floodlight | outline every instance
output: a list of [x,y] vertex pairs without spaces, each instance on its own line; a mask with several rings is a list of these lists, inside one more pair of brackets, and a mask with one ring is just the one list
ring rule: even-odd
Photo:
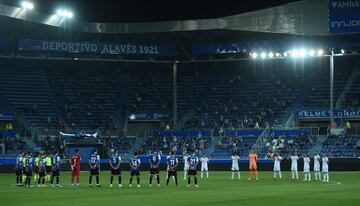
[[266,56],[267,56],[265,52],[262,52],[261,54],[261,58],[266,58]]
[[73,17],[73,13],[71,11],[60,9],[59,8],[56,12],[56,16],[57,15],[61,17],[71,18]]
[[258,55],[255,51],[254,53],[252,53],[251,57],[252,55],[252,58],[256,59]]
[[301,49],[299,53],[301,57],[305,57],[306,56],[306,52],[303,48],[302,51]]
[[288,52],[284,52],[283,54],[285,58],[286,57],[288,56]]
[[345,50],[343,49],[341,49],[341,54],[345,54]]
[[310,57],[311,56],[314,56],[315,54],[315,52],[312,48],[309,52]]
[[292,50],[291,53],[292,57],[296,58],[297,56],[298,58],[299,52],[296,50]]
[[275,55],[276,57],[280,57],[282,55],[280,53],[276,52]]
[[317,52],[317,55],[322,56],[324,53],[325,52],[321,49],[320,48]]
[[21,1],[21,6],[22,8],[32,10],[34,7],[33,3],[27,1],[23,1],[22,3]]

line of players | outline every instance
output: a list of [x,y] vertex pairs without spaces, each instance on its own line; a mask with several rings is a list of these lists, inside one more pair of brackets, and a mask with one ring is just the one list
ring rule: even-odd
[[[324,154],[320,155],[319,153],[315,153],[314,158],[314,165],[315,181],[321,181],[321,172],[323,176],[323,182],[329,182],[329,158]],[[274,159],[274,174],[273,179],[280,179],[282,178],[281,171],[281,161],[285,158],[281,157],[278,153],[275,153],[273,157]],[[290,156],[291,162],[291,167],[292,179],[299,179],[298,172],[298,164],[299,156],[295,153]],[[304,165],[303,169],[304,175],[304,181],[311,181],[310,165],[311,161],[309,156],[306,154],[304,155],[303,156],[303,161]],[[322,166],[320,169],[320,160],[322,162]]]
[[[52,185],[50,186],[63,187],[59,184],[60,168],[60,156],[56,153],[52,154],[40,153],[34,158],[31,151],[27,153],[22,153],[17,157],[15,166],[16,180],[16,185],[30,187],[32,178],[34,177],[34,183],[37,182],[39,187],[44,187],[47,176]],[[188,176],[187,180],[189,188],[191,184],[191,178],[193,176],[195,187],[198,187],[197,172],[197,167],[200,159],[195,155],[195,151],[192,151],[190,155],[185,157],[185,168],[186,172],[184,178],[186,180],[186,173]],[[100,156],[96,151],[89,157],[89,168],[90,172],[89,181],[89,187],[91,187],[93,176],[96,178],[96,186],[100,187],[100,180],[99,176],[100,172]],[[172,176],[176,185],[178,187],[177,167],[179,162],[177,157],[174,154],[174,152],[170,152],[166,159],[167,164],[166,185],[170,184],[169,183]],[[150,168],[150,174],[149,183],[151,188],[153,179],[155,177],[157,181],[157,185],[160,186],[160,174],[159,176],[161,158],[160,153],[155,151],[149,158]],[[111,188],[113,185],[114,176],[118,176],[119,187],[122,187],[121,180],[122,182],[120,164],[122,159],[117,153],[113,153],[109,161],[111,169],[110,186]],[[74,187],[75,176],[77,185],[80,186],[80,165],[81,159],[79,150],[75,150],[75,154],[70,158],[71,174],[71,183]],[[136,153],[130,160],[130,176],[129,187],[132,187],[133,178],[136,178],[137,183],[137,187],[140,187],[140,168],[141,162]],[[205,171],[208,178],[208,168],[207,166],[208,158],[200,158],[204,163],[202,165],[202,171]],[[56,179],[56,183],[54,186],[54,179]],[[203,172],[200,176],[203,177]]]
[[[60,169],[60,156],[56,153],[52,154],[40,153],[34,159],[31,152],[24,154],[20,154],[16,162],[16,182],[18,186],[22,186],[24,182],[26,186],[30,186],[31,178],[33,175],[33,168],[35,168],[34,183],[38,182],[38,186],[45,186],[45,180],[50,181],[53,188],[54,179],[56,179],[56,187],[62,187],[59,183]],[[198,187],[197,180],[197,167],[199,160],[194,151],[189,155],[183,156],[184,164],[184,180],[188,179],[188,187],[191,183],[191,176],[194,179],[195,187]],[[153,179],[156,178],[157,184],[160,187],[160,177],[159,173],[161,157],[159,152],[156,151],[149,156],[150,170],[149,186],[151,187]],[[320,163],[322,159],[322,165],[323,181],[329,182],[328,164],[329,160],[325,155],[321,158],[319,154],[315,154],[314,159],[315,180],[321,180]],[[167,164],[166,185],[168,185],[172,176],[177,187],[178,184],[177,169],[179,161],[172,151],[166,159]],[[96,151],[89,157],[89,166],[90,170],[89,185],[91,188],[93,176],[96,176],[96,186],[100,186],[100,181],[99,177],[100,169],[100,157]],[[114,186],[113,185],[114,176],[118,176],[119,187],[122,187],[121,181],[121,172],[120,168],[121,158],[116,152],[110,158],[109,163],[111,168],[110,187]],[[81,158],[78,150],[76,150],[74,155],[70,158],[71,171],[71,184],[74,185],[74,180],[76,176],[77,185],[79,186],[80,174],[80,164]],[[132,185],[133,178],[136,177],[137,187],[140,187],[140,168],[141,161],[135,153],[130,160],[130,188]],[[251,180],[255,172],[256,180],[260,179],[257,169],[258,156],[252,150],[248,156],[250,173],[248,179]],[[235,171],[238,175],[238,179],[241,179],[239,165],[240,157],[235,153],[231,156],[232,164],[231,170],[232,172],[231,179],[235,178]],[[274,155],[274,179],[282,178],[280,165],[283,157],[276,153]],[[291,163],[292,180],[298,179],[298,162],[299,158],[296,154],[290,155]],[[310,166],[310,158],[305,154],[303,158],[304,164],[304,181],[311,181]],[[205,156],[200,158],[201,166],[201,179],[206,174],[207,179],[209,177],[208,166],[209,158]]]
[[[318,152],[314,156],[314,165],[315,181],[321,181],[321,174],[320,161],[322,162],[322,166],[323,182],[329,182],[329,160],[324,153],[321,158]],[[248,180],[251,180],[253,176],[254,171],[255,173],[257,181],[259,177],[257,169],[257,164],[258,158],[255,152],[251,150],[248,157],[249,161],[249,170],[250,172]],[[274,164],[273,168],[274,174],[273,179],[282,179],[281,168],[281,162],[284,158],[277,153],[273,154]],[[299,180],[298,169],[298,164],[299,156],[295,153],[290,156],[291,166],[292,180]],[[231,156],[232,164],[232,168],[231,166],[232,174],[231,179],[233,179],[236,171],[238,175],[238,179],[241,179],[240,173],[239,166],[240,157],[235,153]],[[306,153],[303,157],[304,166],[303,170],[304,174],[304,181],[311,181],[310,164],[310,158]]]

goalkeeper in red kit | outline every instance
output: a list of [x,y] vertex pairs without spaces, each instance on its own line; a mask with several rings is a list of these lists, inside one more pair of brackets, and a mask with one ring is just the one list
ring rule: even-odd
[[81,159],[80,154],[78,149],[76,149],[75,152],[75,154],[71,157],[70,162],[72,172],[71,175],[71,181],[72,187],[74,184],[74,177],[76,176],[77,187],[78,186],[81,184],[79,183],[80,177],[80,163]]

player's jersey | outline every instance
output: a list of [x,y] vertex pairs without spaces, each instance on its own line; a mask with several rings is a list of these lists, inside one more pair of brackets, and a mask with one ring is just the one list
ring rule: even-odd
[[284,159],[280,156],[276,156],[278,157],[274,157],[274,169],[275,171],[279,171],[281,168],[280,163],[281,165],[281,160]]
[[201,165],[201,167],[206,168],[208,167],[209,158],[205,157],[201,157],[200,159]]
[[90,157],[89,162],[92,167],[95,167],[95,169],[99,169],[100,161],[100,156],[96,154],[92,154]]
[[184,166],[184,170],[187,170],[189,167],[188,160],[188,156],[186,155],[183,156]]
[[51,168],[52,164],[52,157],[50,156],[46,156],[45,159],[46,166],[50,166]]
[[291,167],[294,168],[292,167],[296,168],[295,167],[297,168],[298,164],[298,161],[299,157],[297,155],[293,155],[290,157],[291,161]]
[[141,163],[139,158],[135,157],[130,160],[130,165],[132,170],[138,170]]
[[38,164],[38,169],[43,172],[46,171],[46,157],[42,157],[44,156],[40,157]]
[[53,155],[51,161],[52,165],[54,169],[54,170],[59,171],[60,169],[60,156],[58,155]]
[[40,157],[38,156],[37,155],[34,159],[34,164],[37,168],[39,165]]
[[232,165],[234,167],[238,167],[239,166],[239,162],[240,158],[238,155],[233,155],[232,157],[231,155]]
[[305,157],[303,158],[304,164],[304,171],[308,172],[309,169],[310,171],[310,158],[309,157]]
[[81,159],[80,156],[75,154],[75,155],[72,156],[70,162],[72,166],[73,164],[76,169],[80,169],[80,163]]
[[33,157],[29,156],[31,157],[26,157],[23,161],[24,165],[24,169],[27,171],[32,171],[33,169]]
[[178,158],[174,156],[171,156],[167,158],[167,161],[168,169],[173,168],[171,169],[175,169],[178,164]]
[[248,155],[249,160],[249,164],[252,165],[256,165],[256,163],[258,159],[258,158],[257,154],[253,153],[252,153]]
[[115,155],[112,155],[110,160],[112,165],[112,166],[116,168],[120,162],[121,160],[121,156],[119,155],[113,154]]
[[315,155],[314,158],[314,171],[320,171],[320,161],[321,157],[319,155]]
[[188,160],[189,168],[189,169],[194,170],[196,170],[196,167],[199,161],[198,157],[194,155],[190,155],[187,160]]
[[322,160],[322,166],[323,170],[324,168],[328,168],[328,164],[329,160],[327,157],[323,157]]
[[152,168],[158,168],[160,164],[161,158],[160,154],[156,153],[152,153],[154,154],[150,155],[149,159],[151,167]]
[[16,166],[17,170],[22,170],[23,168],[23,159],[22,155],[19,155],[16,159]]

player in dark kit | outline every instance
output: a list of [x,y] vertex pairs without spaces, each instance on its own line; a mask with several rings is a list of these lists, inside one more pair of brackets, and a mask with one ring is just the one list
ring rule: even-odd
[[39,173],[38,186],[40,187],[44,187],[45,185],[46,168],[46,155],[45,153],[41,153],[41,156],[38,163],[38,175]]
[[112,187],[114,176],[118,176],[118,179],[119,187],[122,187],[121,180],[121,172],[120,167],[121,159],[120,154],[119,156],[117,152],[113,154],[110,159],[109,162],[111,169],[110,186],[111,187]]
[[187,187],[190,187],[191,181],[191,176],[195,177],[194,178],[195,187],[198,187],[197,182],[197,167],[199,160],[197,156],[195,155],[195,151],[192,151],[191,155],[189,156],[187,161],[188,161],[189,168],[188,173],[188,183]]
[[129,187],[132,187],[132,184],[133,176],[136,176],[137,180],[137,187],[141,187],[140,184],[140,170],[139,168],[141,163],[139,157],[138,159],[137,154],[135,151],[134,156],[134,157],[130,159],[131,174],[129,175],[131,175],[130,179],[130,183]]
[[51,162],[52,166],[51,185],[53,188],[54,186],[54,178],[56,178],[56,187],[63,187],[59,184],[60,168],[60,155],[59,157],[58,152],[54,152],[56,153],[52,156]]
[[24,155],[22,152],[16,159],[15,169],[16,177],[16,184],[17,186],[21,186],[23,185],[22,183],[23,167],[23,161]]
[[25,181],[25,185],[26,187],[30,187],[31,179],[31,178],[33,174],[33,165],[34,159],[33,161],[32,153],[30,152],[28,152],[25,157],[23,161],[23,168],[24,174],[26,177]]
[[150,172],[149,186],[151,187],[152,185],[153,176],[156,176],[156,181],[157,179],[158,188],[160,185],[160,178],[159,173],[161,157],[159,153],[156,150],[154,153],[149,156]]
[[170,177],[174,176],[176,186],[178,186],[178,181],[176,168],[178,164],[178,159],[174,156],[174,152],[172,151],[171,150],[170,155],[167,159],[168,171],[168,177],[167,175],[166,185],[168,186],[170,179]]
[[89,181],[89,187],[93,186],[92,185],[92,177],[95,176],[96,176],[96,183],[97,187],[100,187],[99,179],[100,161],[100,157],[97,153],[97,151],[96,151],[92,154],[91,155],[89,161],[90,172]]

